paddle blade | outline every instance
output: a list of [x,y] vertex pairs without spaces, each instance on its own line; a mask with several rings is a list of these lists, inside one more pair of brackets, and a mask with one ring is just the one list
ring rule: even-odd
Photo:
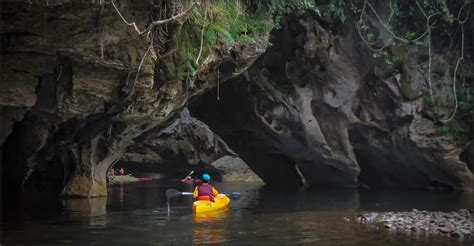
[[168,199],[170,198],[174,198],[179,196],[181,195],[181,191],[180,191],[176,189],[167,189],[166,191],[166,195]]

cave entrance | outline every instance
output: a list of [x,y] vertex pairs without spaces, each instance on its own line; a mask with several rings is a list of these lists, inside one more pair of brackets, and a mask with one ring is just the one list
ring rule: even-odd
[[286,144],[276,139],[274,133],[267,131],[261,120],[255,112],[254,102],[251,99],[248,89],[250,82],[246,81],[243,76],[239,76],[225,83],[221,84],[219,89],[215,88],[198,97],[196,97],[190,102],[189,109],[192,115],[207,124],[218,136],[224,140],[226,144],[242,158],[251,170],[262,179],[267,187],[284,188],[297,188],[303,186],[303,178],[298,170],[294,159],[287,156],[284,152],[279,150]]
[[159,162],[138,162],[125,159],[121,159],[114,164],[109,170],[107,174],[107,179],[109,183],[113,183],[123,181],[133,181],[151,179],[156,180],[160,180],[164,179],[169,180],[183,179],[192,172],[192,177],[200,177],[203,173],[207,173],[211,175],[215,181],[222,181],[223,176],[221,171],[206,163],[200,161],[195,165],[189,165],[184,162],[163,161]]
[[126,173],[131,173],[133,176],[140,175],[141,177],[175,179],[183,179],[193,170],[192,178],[199,177],[204,173],[209,173],[214,181],[261,181],[232,148],[216,133],[206,124],[198,119],[192,116],[187,108],[183,108],[164,128],[160,126],[150,130],[135,139],[135,145],[129,147],[126,152],[114,166],[116,168],[124,168]]

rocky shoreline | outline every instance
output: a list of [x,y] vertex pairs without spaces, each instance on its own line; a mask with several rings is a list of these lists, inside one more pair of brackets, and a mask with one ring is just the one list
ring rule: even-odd
[[469,238],[474,236],[474,211],[471,209],[460,209],[459,211],[449,212],[437,212],[421,211],[414,209],[409,212],[365,212],[358,216],[357,221],[360,223],[372,223],[381,224],[389,230],[403,231],[409,233],[418,233],[444,235],[451,237]]
[[118,175],[120,176],[109,175],[108,179],[108,183],[111,184],[117,183],[130,182],[134,182],[139,181],[138,179],[130,174],[126,174],[128,175]]

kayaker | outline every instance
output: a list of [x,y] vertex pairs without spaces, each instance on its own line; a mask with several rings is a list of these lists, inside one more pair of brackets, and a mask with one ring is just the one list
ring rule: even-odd
[[195,183],[193,184],[198,185],[202,183],[202,180],[197,176],[199,175],[195,175],[193,179],[191,175],[195,172],[193,171],[191,171],[185,178],[180,181],[188,184]]
[[125,172],[123,168],[118,169],[120,168],[114,169],[112,167],[112,173],[116,176],[125,175]]
[[206,173],[202,175],[202,183],[196,186],[195,191],[194,189],[193,197],[198,200],[208,200],[212,202],[214,202],[214,197],[218,196],[218,191],[210,184],[209,183],[210,179],[210,175]]

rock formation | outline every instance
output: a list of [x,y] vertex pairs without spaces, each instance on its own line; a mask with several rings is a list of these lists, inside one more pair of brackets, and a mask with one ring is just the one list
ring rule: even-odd
[[[173,54],[175,47],[171,44],[160,50],[144,35],[139,35],[133,27],[126,24],[110,4],[98,4],[88,1],[75,2],[57,1],[54,5],[36,4],[31,5],[24,1],[13,1],[2,5],[2,85],[0,89],[1,130],[3,184],[8,184],[7,200],[11,200],[26,192],[36,192],[51,191],[71,196],[102,196],[107,194],[106,183],[106,171],[119,159],[127,148],[135,143],[134,139],[151,129],[167,123],[185,104],[188,98],[203,92],[217,83],[216,70],[223,71],[218,79],[222,82],[244,70],[265,50],[267,40],[265,36],[242,43],[234,43],[215,48],[220,52],[208,60],[200,72],[189,79],[200,82],[195,88],[188,88],[187,81],[182,81],[174,69],[181,62]],[[150,3],[139,1],[118,5],[125,16],[144,28],[149,21]],[[167,26],[169,32],[174,31],[180,22],[170,22]],[[160,76],[166,72],[167,77]]]
[[[373,58],[354,28],[356,20],[351,19],[337,25],[313,13],[296,13],[282,19],[281,28],[272,31],[272,46],[267,49],[268,39],[267,33],[245,41],[214,45],[212,55],[201,59],[203,66],[184,77],[181,70],[189,61],[180,60],[178,42],[172,35],[182,23],[176,17],[166,24],[167,33],[152,32],[139,35],[133,25],[128,25],[111,4],[103,1],[53,1],[47,6],[36,1],[18,1],[2,4],[2,62],[0,96],[0,136],[3,184],[6,201],[25,193],[53,192],[73,196],[103,196],[107,194],[105,173],[128,149],[155,141],[173,141],[170,135],[157,135],[158,139],[148,138],[169,126],[190,98],[191,114],[204,122],[221,138],[205,134],[207,139],[217,139],[222,153],[211,153],[209,147],[167,145],[175,152],[169,156],[161,149],[154,154],[167,158],[186,150],[183,160],[189,163],[199,160],[210,161],[220,158],[228,150],[227,145],[270,187],[298,187],[305,183],[311,187],[352,187],[361,184],[374,188],[440,188],[464,190],[473,188],[473,149],[436,132],[438,122],[422,97],[427,90],[426,75],[419,67],[427,67],[426,55],[401,48],[393,52],[403,56],[396,68],[389,68]],[[125,18],[142,28],[150,24],[152,18],[170,17],[172,13],[157,16],[154,11],[164,9],[162,5],[142,1],[116,2]],[[436,80],[441,87],[452,80],[449,69],[437,70]],[[442,68],[448,64],[448,58],[437,56],[433,60]],[[187,138],[200,141],[200,134],[186,131]],[[466,39],[466,54],[472,54],[472,40]],[[472,28],[466,28],[466,37],[472,36]],[[466,75],[467,84],[472,84],[472,76]],[[205,93],[220,84],[221,88]],[[472,17],[466,25],[473,27]]]
[[[434,123],[423,114],[424,106],[422,98],[418,96],[411,98],[404,94],[402,77],[424,76],[410,71],[390,70],[381,76],[381,68],[377,66],[364,44],[360,40],[356,30],[347,28],[335,35],[327,27],[323,27],[324,21],[314,15],[306,14],[297,18],[285,18],[281,24],[282,28],[272,33],[271,46],[246,73],[223,86],[219,92],[220,101],[216,101],[216,90],[197,99],[191,110],[194,115],[205,122],[235,150],[249,166],[269,185],[299,185],[305,181],[311,187],[346,187],[362,184],[371,188],[433,188],[469,190],[473,188],[472,158],[468,149],[460,159],[463,148],[447,137],[437,135]],[[426,88],[424,83],[418,86]]]
[[132,162],[138,165],[145,163],[159,166],[158,169],[165,173],[172,174],[179,173],[183,177],[192,170],[206,170],[217,176],[216,179],[231,180],[258,180],[253,173],[243,161],[229,147],[220,137],[210,130],[206,124],[191,116],[188,109],[184,108],[181,112],[178,118],[171,123],[166,128],[158,127],[147,132],[147,134],[134,140],[138,143],[131,146],[121,158],[120,162]]

